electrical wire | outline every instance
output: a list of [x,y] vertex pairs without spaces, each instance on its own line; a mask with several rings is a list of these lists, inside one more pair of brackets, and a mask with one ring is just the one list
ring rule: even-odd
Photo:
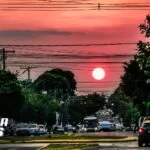
[[80,1],[76,2],[72,1],[35,1],[31,0],[33,1],[23,1],[21,2],[15,1],[7,3],[1,2],[0,5],[0,11],[75,11],[100,10],[149,10],[150,6],[150,3],[112,3],[105,4],[103,3],[97,3],[89,1]]
[[117,42],[115,43],[96,43],[86,44],[88,43],[82,44],[50,44],[46,45],[48,44],[38,45],[39,44],[33,45],[12,45],[6,44],[8,45],[2,44],[0,44],[0,47],[5,47],[6,46],[13,47],[11,46],[15,47],[13,46],[18,47],[78,47],[85,46],[83,47],[94,46],[112,46],[127,45],[135,45],[138,43],[136,42]]
[[127,54],[120,54],[104,55],[83,55],[67,54],[47,54],[35,53],[21,54],[17,53],[19,54],[8,54],[8,56],[10,56],[12,58],[26,58],[24,59],[29,58],[34,59],[51,58],[55,58],[70,59],[98,59],[96,58],[100,59],[98,58],[110,59],[115,58],[115,59],[119,58],[117,59],[122,58],[120,59],[125,58],[130,58],[134,56],[135,55]]
[[46,61],[36,62],[32,62],[26,61],[28,62],[20,61],[21,62],[17,61],[12,61],[11,64],[58,64],[56,63],[63,64],[86,64],[84,63],[88,64],[93,63],[97,63],[101,64],[99,63],[106,64],[124,64],[124,61],[90,61],[92,62],[84,61],[69,61],[71,62],[65,61],[67,62],[63,61],[57,61],[53,62],[55,61],[51,62]]

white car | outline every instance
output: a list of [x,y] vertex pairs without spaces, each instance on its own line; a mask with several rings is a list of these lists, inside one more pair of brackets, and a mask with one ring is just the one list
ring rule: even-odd
[[47,133],[47,129],[46,129],[45,125],[40,124],[38,125],[39,127],[39,133],[42,134],[46,134]]
[[118,123],[119,124],[115,124],[116,130],[119,131],[123,131],[124,127],[123,125]]
[[40,129],[38,125],[39,124],[29,124],[29,128],[31,136],[32,135],[39,135],[40,133]]
[[30,133],[29,124],[27,123],[19,123],[18,125],[17,123],[16,130],[16,135],[20,136],[20,135],[24,136],[25,135],[32,135]]

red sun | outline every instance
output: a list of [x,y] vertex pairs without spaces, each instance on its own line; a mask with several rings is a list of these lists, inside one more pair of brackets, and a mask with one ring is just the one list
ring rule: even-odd
[[99,80],[103,79],[105,77],[105,73],[104,69],[100,68],[96,68],[92,71],[92,75],[94,79]]

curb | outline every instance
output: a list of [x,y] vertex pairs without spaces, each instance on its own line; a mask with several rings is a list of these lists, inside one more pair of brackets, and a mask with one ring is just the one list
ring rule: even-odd
[[[137,141],[137,138],[135,137],[125,137],[127,138],[115,139],[108,139],[110,138],[106,139],[58,139],[54,140],[56,139],[52,140],[34,140],[22,141],[18,141],[14,142],[15,144],[24,143],[87,143],[94,142],[96,143],[101,142],[99,143],[104,142],[124,142]],[[8,144],[13,143],[9,140],[0,140],[0,144]]]

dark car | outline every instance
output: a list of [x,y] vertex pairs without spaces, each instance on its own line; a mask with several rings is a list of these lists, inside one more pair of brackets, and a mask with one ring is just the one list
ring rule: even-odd
[[133,128],[131,127],[125,127],[125,131],[133,131]]
[[67,125],[64,127],[64,131],[67,132],[71,132],[76,133],[76,128],[71,125]]
[[139,147],[143,146],[143,144],[144,142],[147,146],[150,142],[150,120],[146,120],[148,121],[144,121],[138,131],[138,145]]
[[56,134],[64,134],[64,128],[61,126],[54,126],[52,130],[53,133]]

